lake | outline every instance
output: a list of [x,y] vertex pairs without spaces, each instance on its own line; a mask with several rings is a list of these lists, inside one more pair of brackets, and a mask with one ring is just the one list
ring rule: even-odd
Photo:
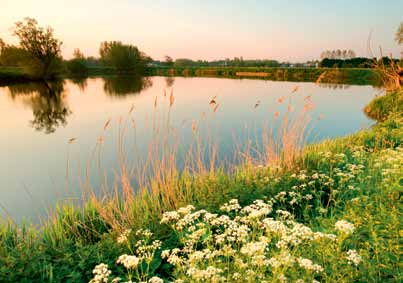
[[248,79],[162,77],[135,78],[131,77],[111,77],[107,78],[91,78],[84,80],[67,80],[48,85],[33,83],[0,87],[0,184],[0,213],[2,217],[10,216],[18,223],[25,219],[36,221],[45,216],[49,208],[54,208],[57,201],[76,200],[80,198],[87,171],[91,183],[96,190],[107,179],[110,184],[119,168],[119,149],[129,165],[146,158],[149,147],[156,135],[163,141],[163,132],[169,129],[168,143],[174,143],[178,155],[185,155],[186,149],[197,139],[205,144],[217,144],[219,160],[230,160],[236,150],[236,145],[241,147],[250,140],[258,142],[267,125],[274,130],[271,134],[276,136],[286,113],[298,121],[299,113],[309,106],[305,117],[311,120],[304,135],[307,142],[314,142],[329,138],[350,134],[374,124],[361,110],[379,91],[372,86],[330,85]]

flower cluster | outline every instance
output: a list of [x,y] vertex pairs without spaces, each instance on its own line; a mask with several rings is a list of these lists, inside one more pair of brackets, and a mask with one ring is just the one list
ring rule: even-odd
[[349,263],[354,265],[357,266],[358,266],[362,259],[361,257],[356,250],[349,250],[347,253],[347,257],[346,257]]
[[339,231],[347,235],[352,234],[354,232],[355,228],[353,224],[347,221],[343,220],[340,220],[335,223],[335,228]]
[[118,243],[123,244],[121,243],[126,243],[128,240],[128,238],[131,232],[131,229],[128,229],[126,230],[121,234],[118,236],[117,241]]
[[140,258],[136,257],[136,256],[124,254],[119,257],[117,261],[118,264],[122,264],[126,269],[133,269],[137,267],[140,262]]
[[111,271],[109,270],[107,265],[103,263],[102,263],[98,265],[93,269],[94,278],[89,282],[92,283],[107,283],[111,274]]
[[[151,241],[153,234],[148,230],[141,229],[136,231],[135,235],[139,238],[135,244],[135,249],[132,254],[126,254],[120,255],[116,262],[116,263],[124,266],[127,272],[127,279],[129,280],[123,283],[132,283],[134,278],[139,282],[158,283],[164,283],[161,278],[154,276],[147,280],[149,277],[148,270],[151,263],[155,256],[156,251],[160,249],[161,245],[161,241],[157,240]],[[89,283],[108,283],[111,272],[106,264],[103,263],[96,266],[93,271],[94,277]],[[128,242],[132,230],[128,229],[123,232],[117,239],[118,244],[127,243],[130,250],[131,250],[131,243]],[[114,283],[121,282],[121,277],[116,277],[110,282]],[[144,268],[141,266],[147,266]]]
[[296,254],[295,252],[300,247],[312,244],[317,241],[325,241],[329,243],[334,243],[335,235],[312,231],[309,227],[295,221],[289,212],[280,210],[273,211],[273,200],[256,200],[251,204],[242,208],[236,200],[232,200],[221,206],[221,210],[228,214],[212,214],[204,210],[195,211],[187,208],[180,209],[176,212],[180,219],[174,219],[169,215],[176,215],[175,212],[167,212],[163,217],[161,222],[169,225],[177,232],[179,239],[183,246],[168,250],[164,250],[161,255],[167,262],[173,265],[176,278],[193,282],[239,282],[255,280],[262,283],[267,279],[285,281],[297,273],[292,271],[304,272],[306,278],[310,278],[311,281],[324,270],[322,266],[309,259]]

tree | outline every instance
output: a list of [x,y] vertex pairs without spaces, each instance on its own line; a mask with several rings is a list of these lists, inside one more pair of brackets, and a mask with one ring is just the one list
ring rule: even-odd
[[79,48],[75,48],[73,52],[73,58],[76,59],[83,59],[85,58],[83,53],[81,52]]
[[350,49],[347,51],[347,55],[349,59],[352,59],[356,57],[356,55],[354,51]]
[[336,59],[341,59],[342,57],[342,52],[339,48],[337,51],[336,49]]
[[99,50],[101,58],[106,64],[115,68],[121,72],[135,72],[139,74],[143,72],[143,71],[150,59],[147,55],[140,51],[136,46],[123,44],[119,41],[112,41],[108,42],[106,41],[101,43],[100,50]]
[[55,38],[53,34],[53,30],[51,27],[43,28],[38,26],[38,22],[32,18],[25,18],[23,22],[16,22],[14,29],[14,33],[19,39],[19,47],[26,52],[28,56],[22,60],[21,65],[23,66],[27,73],[34,77],[43,79],[52,78],[57,75],[61,68],[61,48],[62,42]]
[[6,45],[5,42],[0,38],[0,54],[2,50]]
[[77,76],[86,76],[88,72],[88,69],[84,54],[77,48],[75,48],[73,54],[73,59],[70,60],[66,62],[66,68],[70,75]]
[[0,64],[6,66],[14,66],[16,67],[22,65],[25,61],[29,59],[29,56],[26,51],[16,46],[4,44],[0,51]]
[[174,62],[172,58],[169,56],[167,54],[164,58],[165,60],[165,64],[170,67],[173,66]]
[[194,61],[190,59],[184,58],[179,58],[175,60],[174,65],[176,67],[189,67],[194,66],[196,65]]
[[400,25],[396,33],[395,38],[396,42],[399,44],[403,44],[403,22],[401,23],[400,24]]

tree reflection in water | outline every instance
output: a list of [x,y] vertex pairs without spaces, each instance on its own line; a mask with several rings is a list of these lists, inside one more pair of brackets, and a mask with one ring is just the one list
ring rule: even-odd
[[112,76],[110,77],[104,77],[104,89],[105,93],[111,96],[118,97],[124,97],[128,95],[138,93],[152,86],[152,80],[150,77],[132,76]]
[[166,78],[165,76],[166,87],[172,87],[175,81],[175,78],[173,77],[167,76]]
[[8,86],[9,92],[12,99],[20,102],[32,109],[34,119],[30,123],[33,128],[38,131],[42,131],[47,134],[55,132],[58,127],[67,125],[67,117],[72,113],[65,101],[66,95],[64,92],[64,81],[51,81],[53,82],[28,83],[12,85]]
[[86,76],[82,77],[71,77],[70,80],[73,84],[77,85],[80,91],[83,92],[84,92],[87,87],[88,83],[87,81],[88,77],[84,77]]
[[318,83],[319,87],[325,88],[336,89],[346,89],[350,88],[350,85],[345,84],[329,83]]

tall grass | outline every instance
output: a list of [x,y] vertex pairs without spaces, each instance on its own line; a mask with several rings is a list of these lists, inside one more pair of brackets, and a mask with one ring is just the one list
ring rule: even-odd
[[[313,104],[308,98],[299,113],[295,113],[290,99],[286,113],[281,114],[278,112],[270,113],[271,120],[260,134],[245,134],[247,142],[242,141],[238,143],[234,141],[235,149],[231,158],[225,158],[213,136],[215,113],[220,110],[216,102],[210,103],[212,112],[198,121],[194,120],[187,126],[191,128],[191,141],[187,145],[178,134],[179,130],[173,127],[171,119],[174,114],[174,96],[173,91],[168,95],[165,91],[161,101],[155,98],[154,105],[154,111],[151,121],[146,121],[145,128],[152,132],[145,156],[140,152],[136,144],[127,150],[125,140],[130,130],[136,132],[138,125],[132,115],[133,107],[129,112],[127,117],[118,121],[118,151],[119,167],[113,187],[104,183],[100,194],[98,188],[91,187],[88,181],[85,191],[89,193],[90,200],[104,221],[116,230],[121,231],[132,225],[140,227],[155,222],[165,211],[174,210],[185,204],[199,202],[209,196],[215,194],[217,179],[234,177],[240,170],[251,173],[259,166],[274,168],[289,169],[293,167],[300,156],[308,134],[307,127],[309,123],[309,111],[313,108]],[[100,176],[104,175],[100,169]]]

